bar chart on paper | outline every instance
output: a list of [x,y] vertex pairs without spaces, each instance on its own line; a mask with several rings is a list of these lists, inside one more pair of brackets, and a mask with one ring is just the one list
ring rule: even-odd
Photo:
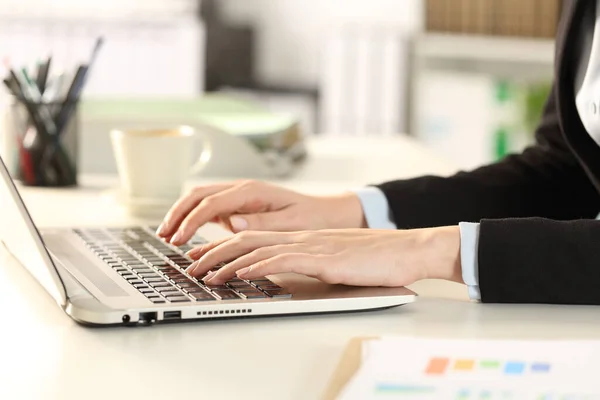
[[486,400],[581,400],[600,399],[600,393],[595,376],[600,362],[600,341],[581,342],[549,341],[544,342],[440,340],[401,338],[383,338],[363,343],[362,365],[340,395],[339,400],[370,399],[419,399]]

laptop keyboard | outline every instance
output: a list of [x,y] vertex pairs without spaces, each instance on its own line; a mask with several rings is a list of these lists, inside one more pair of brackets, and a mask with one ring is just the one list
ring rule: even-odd
[[[79,229],[73,230],[93,253],[119,274],[133,287],[155,304],[200,302],[248,299],[287,298],[292,296],[279,286],[265,278],[252,281],[235,278],[220,286],[208,286],[201,280],[205,275],[195,278],[185,273],[185,270],[193,261],[184,253],[201,244],[208,242],[197,235],[187,244],[177,247],[166,243],[154,234],[156,228],[142,227],[131,228]],[[212,270],[216,271],[226,264],[221,263]]]

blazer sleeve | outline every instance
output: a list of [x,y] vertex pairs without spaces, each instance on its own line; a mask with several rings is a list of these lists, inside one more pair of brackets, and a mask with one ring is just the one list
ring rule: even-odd
[[527,303],[600,305],[600,221],[590,220],[558,221],[541,218],[519,218],[503,220],[483,220],[480,225],[480,231],[478,252],[479,266],[479,286],[481,294],[481,301],[485,303]]
[[535,143],[520,154],[509,156],[499,162],[466,172],[462,171],[450,177],[427,176],[378,184],[374,185],[382,190],[387,199],[394,222],[401,229],[454,225],[460,222],[477,222],[485,218],[491,219],[529,217],[540,217],[557,220],[569,220],[595,217],[600,209],[600,196],[565,141],[559,123],[554,85],[545,106],[541,122],[535,133]]
[[509,157],[501,162],[445,178],[427,177],[384,183],[379,186],[387,197],[395,221],[399,228],[411,228],[457,224],[462,221],[480,222],[477,256],[481,301],[485,303],[600,304],[600,221],[594,220],[600,207],[600,196],[564,140],[559,126],[554,89],[545,107],[543,119],[536,133],[536,144],[520,154]]

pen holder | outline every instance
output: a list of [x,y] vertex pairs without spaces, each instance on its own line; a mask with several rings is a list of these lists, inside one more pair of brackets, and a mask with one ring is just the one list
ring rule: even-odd
[[77,185],[77,179],[78,130],[79,130],[77,103],[50,102],[30,104],[18,99],[14,99],[9,106],[5,120],[5,146],[4,153],[8,154],[9,166],[14,179],[21,181],[24,185],[31,186],[60,187]]

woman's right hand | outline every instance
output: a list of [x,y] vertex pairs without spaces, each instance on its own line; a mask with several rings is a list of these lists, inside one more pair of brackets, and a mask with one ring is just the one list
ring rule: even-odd
[[166,215],[156,234],[176,245],[180,245],[190,240],[198,228],[209,222],[220,223],[227,229],[235,233],[247,230],[264,231],[289,231],[356,228],[367,227],[359,198],[353,193],[346,193],[335,196],[314,196],[301,194],[284,188],[258,181],[242,181],[201,186],[196,187],[176,202]]

